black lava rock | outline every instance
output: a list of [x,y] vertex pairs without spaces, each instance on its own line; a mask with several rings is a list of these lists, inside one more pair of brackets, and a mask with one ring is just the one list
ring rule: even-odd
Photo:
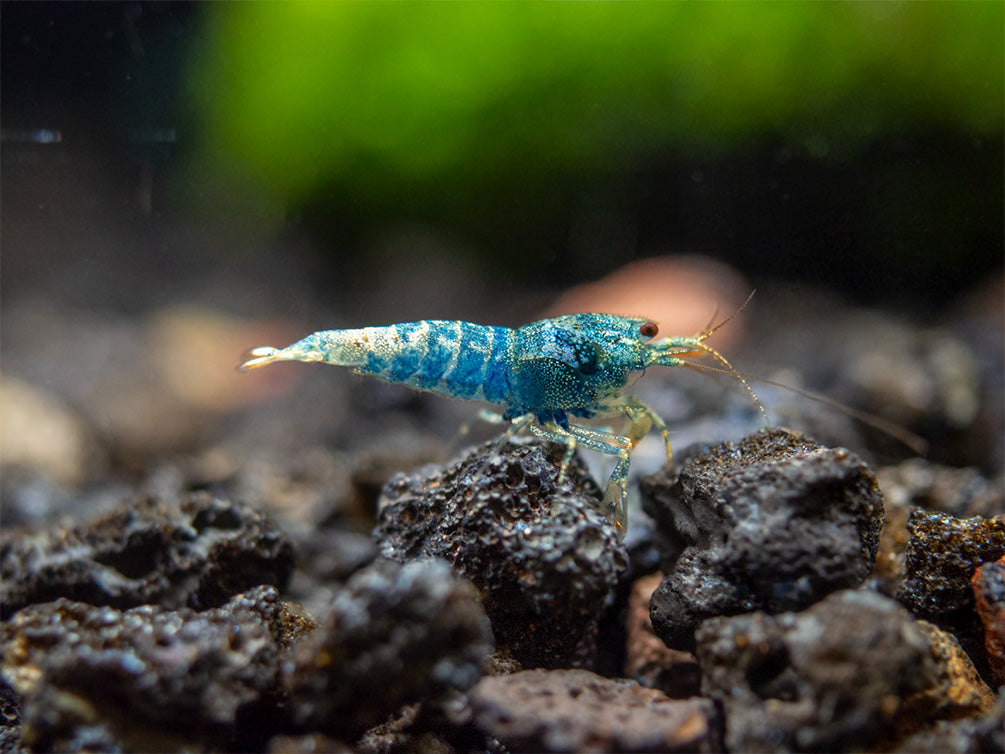
[[493,650],[490,626],[473,586],[441,561],[429,559],[405,565],[382,559],[355,573],[336,597],[331,610],[318,629],[294,646],[290,663],[284,665],[284,685],[288,692],[294,720],[301,729],[354,737],[409,703],[434,700],[451,690],[465,690],[479,680],[483,663]]
[[46,531],[6,530],[0,546],[0,613],[5,618],[22,607],[63,597],[75,601],[124,609],[149,603],[172,609],[185,606],[201,609],[218,606],[240,591],[265,583],[282,588],[294,567],[292,543],[267,517],[247,507],[197,492],[176,503],[147,499],[123,505],[84,524],[70,527],[55,526]]
[[897,599],[914,613],[953,633],[985,677],[991,677],[985,647],[984,627],[975,608],[975,596],[971,582],[974,572],[984,563],[993,562],[1005,555],[1005,515],[989,518],[977,516],[965,519],[914,508],[907,522],[908,541],[904,561],[904,579],[897,591]]
[[384,487],[376,533],[383,555],[400,561],[432,556],[444,558],[479,587],[498,645],[525,666],[559,667],[591,663],[596,625],[628,561],[618,534],[599,509],[599,492],[577,459],[570,465],[565,480],[558,480],[562,447],[548,443],[508,443],[496,454],[492,442],[467,452],[444,467],[426,467],[408,475],[398,474]]
[[867,591],[845,591],[833,594],[803,612],[772,615],[763,613],[706,620],[697,631],[697,656],[703,671],[703,693],[723,703],[726,719],[726,746],[728,751],[829,751],[870,750],[890,733],[905,698],[938,683],[938,670],[930,655],[929,642],[909,614],[893,600]]
[[917,615],[937,622],[945,614],[974,606],[974,597],[970,582],[974,571],[984,563],[997,560],[1005,554],[1005,515],[987,519],[978,516],[967,519],[960,519],[946,514],[913,509],[908,522],[909,540],[906,553],[905,580],[898,592],[898,599]]
[[684,462],[677,474],[666,471],[642,480],[644,505],[669,543],[663,564],[667,575],[650,600],[652,628],[671,648],[693,650],[695,628],[706,618],[763,610],[772,613],[803,608],[835,590],[857,586],[868,576],[874,559],[883,518],[882,498],[870,468],[849,450],[826,448],[786,429],[765,429],[736,442],[723,442]]
[[0,677],[0,752],[5,753],[22,750],[19,745],[20,739],[21,707],[19,695],[1,674]]
[[149,605],[124,611],[65,600],[26,607],[0,627],[3,673],[21,696],[21,744],[31,751],[126,750],[130,751],[201,750],[208,748],[252,746],[256,733],[262,742],[271,731],[260,729],[271,716],[261,712],[274,709],[278,688],[279,653],[270,627],[278,620],[279,601],[274,587],[262,587],[234,598],[224,606],[199,613],[186,609],[171,611]]

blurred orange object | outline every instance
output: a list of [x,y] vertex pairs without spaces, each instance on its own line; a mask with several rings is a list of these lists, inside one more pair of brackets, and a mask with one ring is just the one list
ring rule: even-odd
[[226,411],[257,402],[271,395],[284,392],[303,380],[303,375],[294,370],[281,370],[263,380],[249,380],[235,369],[248,343],[263,339],[292,340],[298,329],[286,322],[254,322],[240,319],[218,311],[193,305],[178,305],[156,312],[149,326],[152,356],[161,380],[173,396],[187,405],[203,410]]
[[[737,310],[753,289],[735,269],[711,258],[698,255],[681,255],[641,259],[624,266],[598,281],[578,286],[567,291],[542,315],[548,318],[565,314],[591,312],[651,318],[660,325],[660,337],[697,334],[710,324],[717,323]],[[716,348],[727,349],[741,338],[743,330],[743,313],[736,319],[709,339]]]

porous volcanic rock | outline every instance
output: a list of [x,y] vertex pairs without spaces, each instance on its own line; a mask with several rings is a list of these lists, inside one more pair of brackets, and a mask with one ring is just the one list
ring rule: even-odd
[[762,613],[706,620],[697,631],[697,656],[703,671],[703,692],[722,703],[726,718],[726,746],[729,751],[822,751],[871,749],[898,727],[904,699],[939,684],[939,672],[926,635],[904,609],[887,597],[867,591],[839,591],[800,613],[769,614]]
[[974,596],[970,582],[975,570],[983,564],[997,560],[1005,555],[1005,515],[988,518],[978,516],[962,519],[941,513],[914,509],[908,522],[908,528],[911,538],[907,547],[905,580],[898,593],[898,599],[919,616],[937,621],[945,615],[974,605]]
[[413,473],[396,475],[384,486],[375,533],[385,556],[401,561],[430,556],[444,558],[478,587],[498,645],[526,667],[590,665],[597,622],[627,564],[626,551],[614,528],[599,510],[599,492],[576,458],[561,481],[558,472],[563,449],[556,444],[535,442],[506,444],[496,452],[494,442],[470,450],[444,467],[424,467]]
[[2,670],[21,698],[21,744],[31,751],[110,751],[201,750],[225,747],[249,748],[266,740],[275,716],[280,656],[272,629],[281,619],[277,591],[271,587],[261,587],[237,596],[221,607],[199,612],[185,608],[175,611],[145,605],[125,611],[61,599],[49,603],[27,606],[0,627],[3,657]]
[[266,583],[282,588],[294,567],[294,550],[288,538],[269,519],[251,508],[196,492],[177,503],[148,498],[124,504],[112,511],[77,526],[57,526],[41,531],[18,529],[4,531],[0,551],[0,612],[5,618],[27,605],[63,598],[95,605],[105,605],[121,609],[150,604],[167,608],[192,607],[198,609],[219,606],[241,591]]
[[982,673],[990,674],[985,647],[985,630],[975,606],[975,596],[971,581],[976,570],[985,563],[992,563],[1005,555],[1005,515],[988,518],[978,516],[962,519],[941,513],[912,509],[907,525],[909,538],[904,559],[904,579],[896,593],[897,599],[915,614],[953,633]]
[[645,508],[656,521],[665,544],[665,578],[652,596],[650,608],[653,630],[673,649],[693,650],[695,628],[707,618],[762,610],[771,613],[801,609],[840,589],[857,586],[868,576],[874,559],[883,518],[883,501],[871,469],[857,456],[844,448],[827,448],[785,429],[764,429],[737,442],[720,443],[683,462],[678,473],[668,469],[641,481]]
[[291,662],[284,664],[283,678],[296,724],[301,728],[342,737],[357,735],[409,703],[434,700],[448,691],[467,689],[479,680],[483,663],[492,651],[492,633],[474,587],[442,561],[430,559],[403,564],[381,559],[357,572],[337,594],[330,612],[315,631],[297,643],[291,652]]

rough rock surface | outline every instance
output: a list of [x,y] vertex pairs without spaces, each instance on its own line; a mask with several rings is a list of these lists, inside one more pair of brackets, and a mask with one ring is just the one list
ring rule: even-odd
[[983,563],[993,562],[1005,555],[1005,515],[987,519],[978,516],[962,520],[946,514],[913,509],[907,524],[909,538],[904,561],[905,576],[897,592],[897,599],[915,614],[953,633],[983,674],[989,673],[985,648],[985,631],[977,613],[971,580],[974,573]]
[[975,571],[972,581],[977,610],[984,627],[985,647],[990,668],[994,678],[998,684],[1005,684],[1005,557],[993,563],[987,563]]
[[935,661],[937,676],[933,685],[906,700],[905,711],[917,721],[929,719],[954,719],[974,716],[989,712],[995,704],[995,696],[978,674],[971,660],[953,636],[927,621],[919,620],[916,624],[928,639],[930,655]]
[[285,535],[265,516],[244,506],[197,492],[175,504],[145,498],[74,527],[55,526],[45,531],[5,530],[0,549],[0,611],[5,618],[22,607],[62,597],[94,605],[106,605],[122,609],[152,603],[171,609],[186,606],[201,609],[220,605],[239,592],[264,583],[283,587],[293,568],[293,547]]
[[959,519],[942,513],[914,510],[908,523],[908,529],[911,536],[907,551],[905,581],[898,593],[898,599],[919,616],[936,620],[949,613],[974,606],[974,599],[970,581],[975,570],[984,563],[995,561],[1005,555],[1005,515],[987,519],[978,516],[966,519]]
[[0,675],[0,752],[6,753],[21,750],[20,741],[21,706],[18,694],[2,675]]
[[114,750],[147,751],[263,750],[278,735],[322,733],[354,738],[411,702],[435,703],[450,692],[466,689],[477,681],[492,647],[491,631],[473,586],[443,562],[430,560],[404,565],[382,560],[360,571],[336,595],[330,614],[319,626],[293,604],[281,602],[274,587],[262,586],[237,596],[221,607],[200,612],[145,606],[126,611],[65,600],[25,607],[1,626],[2,675],[12,683],[4,697],[9,722],[0,740],[12,746],[19,736],[27,751]]
[[332,609],[317,630],[294,646],[289,664],[284,666],[284,680],[296,724],[307,730],[317,730],[338,736],[358,734],[409,703],[433,699],[451,689],[466,689],[478,681],[483,663],[492,651],[492,633],[475,589],[444,562],[430,559],[402,565],[382,559],[356,573],[336,596]]
[[584,670],[530,670],[502,676],[484,678],[468,694],[476,724],[510,751],[545,752],[708,752],[721,750],[714,707],[708,699],[673,700],[657,690],[643,688],[633,681],[608,679]]
[[869,574],[876,551],[883,515],[882,498],[869,467],[848,450],[825,448],[796,433],[781,429],[764,429],[736,443],[723,442],[684,462],[677,473],[667,470],[642,481],[644,504],[666,540],[666,577],[654,594],[650,604],[653,629],[671,648],[693,650],[695,628],[706,618],[763,610],[772,613],[803,608],[834,591],[859,585]]
[[150,605],[122,611],[107,607],[63,600],[26,607],[1,627],[4,675],[21,695],[22,714],[21,741],[31,751],[126,750],[136,751],[195,750],[225,746],[253,747],[275,704],[280,656],[272,630],[281,619],[276,589],[263,586],[236,597],[221,607],[197,613],[189,609],[169,611]]
[[704,672],[703,691],[723,704],[726,718],[726,747],[732,751],[813,751],[870,749],[897,727],[903,699],[938,684],[938,669],[931,655],[928,638],[904,609],[888,598],[866,591],[841,591],[800,613],[756,614],[707,620],[697,631],[697,656]]
[[954,468],[940,465],[916,457],[894,466],[877,469],[877,479],[883,492],[886,517],[871,580],[882,593],[895,597],[905,582],[907,549],[914,532],[907,527],[913,511],[919,508],[929,512],[937,512],[960,518],[972,517],[977,515],[989,518],[1005,510],[1005,486],[1000,478],[997,482],[986,479],[976,468]]
[[463,454],[445,467],[425,467],[409,475],[398,474],[384,487],[376,533],[383,555],[401,561],[432,556],[445,559],[478,586],[498,644],[525,666],[557,667],[590,663],[597,621],[628,561],[623,544],[598,507],[599,492],[575,459],[562,482],[557,475],[563,449],[554,443],[509,443],[493,454],[494,442]]
[[971,754],[975,752],[985,752],[992,753],[1005,751],[1005,695],[1000,695],[996,707],[985,715],[956,720],[940,721],[931,727],[916,733],[899,742],[894,751],[910,754]]

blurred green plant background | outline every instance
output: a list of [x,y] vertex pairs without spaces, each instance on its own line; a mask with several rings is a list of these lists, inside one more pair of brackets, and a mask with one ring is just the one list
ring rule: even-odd
[[[737,3],[293,3],[208,4],[204,39],[191,57],[190,84],[202,137],[196,157],[204,183],[236,196],[231,185],[254,185],[285,211],[294,211],[322,234],[355,233],[390,222],[432,224],[487,253],[489,270],[554,277],[557,267],[589,277],[654,247],[681,246],[739,259],[742,267],[791,271],[837,248],[833,274],[840,281],[842,265],[872,267],[867,277],[881,287],[899,281],[930,285],[949,260],[965,274],[988,266],[1001,249],[1000,225],[1003,106],[1003,6],[1001,2]],[[758,221],[789,225],[789,238],[745,227]]]
[[211,6],[209,33],[193,77],[211,153],[246,166],[284,201],[304,201],[325,184],[338,184],[365,203],[421,205],[453,190],[490,186],[502,180],[535,181],[547,176],[636,170],[668,151],[710,154],[741,149],[753,140],[770,136],[797,141],[813,154],[835,149],[844,155],[881,134],[921,122],[975,134],[993,134],[1002,128],[1002,3],[507,3],[230,3]]
[[[702,253],[737,267],[755,285],[766,279],[807,281],[867,301],[923,309],[959,296],[1003,268],[1004,2],[925,2],[512,2],[2,3],[5,210],[7,248],[25,252],[7,256],[5,286],[39,278],[36,248],[44,249],[54,268],[86,267],[96,290],[134,291],[135,302],[166,292],[140,290],[137,281],[163,263],[150,252],[108,242],[91,204],[100,197],[112,227],[136,210],[143,249],[159,248],[176,263],[215,270],[270,254],[301,270],[316,263],[319,288],[336,278],[340,295],[368,301],[374,280],[436,265],[511,290],[557,291],[604,275],[641,256]],[[124,286],[103,282],[140,263]],[[58,133],[60,138],[38,143],[36,133]]]

